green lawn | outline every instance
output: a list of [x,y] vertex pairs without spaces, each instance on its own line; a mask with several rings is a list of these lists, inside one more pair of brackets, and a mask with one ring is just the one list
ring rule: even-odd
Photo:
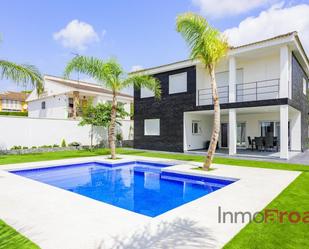
[[39,249],[39,247],[25,237],[23,236],[14,229],[1,220],[0,221],[0,249]]
[[[223,249],[241,249],[245,248],[264,249],[271,249],[275,248],[286,249],[300,249],[309,248],[309,224],[300,223],[298,224],[293,224],[286,222],[282,224],[277,222],[275,223],[250,223],[237,234]],[[309,211],[309,172],[304,172],[292,183],[276,198],[265,208],[286,211],[295,211],[303,213],[304,212]]]
[[[309,248],[308,232],[309,232],[308,224],[280,224],[250,223],[225,246],[225,248],[250,248],[254,249],[275,248]],[[276,162],[255,161],[249,160],[225,158],[216,157],[214,161],[216,163],[249,167],[276,169],[298,171],[304,172],[276,198],[266,208],[275,208],[279,210],[288,211],[295,210],[301,212],[309,211],[309,166]],[[6,164],[50,160],[103,155],[107,155],[109,152],[108,148],[91,151],[73,151],[57,152],[22,155],[10,155],[0,156],[0,165]],[[203,162],[204,156],[151,152],[123,149],[117,149],[119,154],[164,158],[177,160]],[[0,234],[2,234],[2,229],[9,229],[0,223]],[[15,247],[4,247],[7,248],[37,248],[35,247],[24,247],[19,246]],[[11,236],[11,242],[19,236]],[[15,241],[19,244],[19,238]],[[0,241],[0,249],[2,245]]]
[[[85,150],[75,151],[70,151],[54,152],[42,153],[19,155],[0,155],[0,165],[7,164],[17,163],[32,162],[48,160],[65,159],[79,157],[85,157],[103,155],[107,155],[110,151],[107,149],[100,149],[92,151]],[[298,171],[305,171],[309,172],[309,166],[302,165],[298,164],[290,164],[278,162],[255,161],[251,160],[237,159],[218,157],[214,158],[214,163],[230,165],[263,168],[276,169]],[[152,157],[172,159],[177,160],[190,161],[203,162],[204,158],[203,156],[195,155],[191,155],[167,153],[153,152],[135,150],[123,149],[118,149],[116,153],[122,154],[139,156]]]

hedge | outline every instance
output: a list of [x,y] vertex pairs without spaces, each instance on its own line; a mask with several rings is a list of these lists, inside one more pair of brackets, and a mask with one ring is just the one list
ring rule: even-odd
[[0,111],[0,115],[7,116],[28,116],[28,112],[8,112]]

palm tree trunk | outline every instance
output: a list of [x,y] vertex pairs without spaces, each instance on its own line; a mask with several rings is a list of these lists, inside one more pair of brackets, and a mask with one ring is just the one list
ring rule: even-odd
[[93,126],[91,123],[91,143],[90,148],[92,151],[93,147]]
[[113,92],[112,106],[111,115],[111,120],[109,128],[109,145],[111,152],[111,157],[112,159],[116,159],[115,137],[115,133],[116,115],[117,101],[116,96],[116,92]]
[[206,158],[203,166],[205,170],[209,170],[210,167],[216,150],[218,140],[220,129],[220,109],[218,91],[216,82],[214,69],[214,65],[212,65],[208,67],[209,75],[210,73],[211,83],[212,93],[214,108],[214,118],[212,134]]

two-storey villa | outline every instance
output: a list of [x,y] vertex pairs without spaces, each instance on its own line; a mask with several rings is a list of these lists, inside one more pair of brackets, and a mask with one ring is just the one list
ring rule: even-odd
[[[277,150],[280,158],[288,159],[290,151],[302,151],[306,149],[308,137],[308,98],[307,94],[309,69],[309,61],[296,32],[293,32],[249,44],[230,48],[227,56],[217,65],[216,76],[220,98],[221,116],[221,129],[218,147],[227,149],[230,155],[236,154],[238,150],[245,148],[264,150]],[[155,76],[160,80],[162,89],[162,97],[160,101],[155,100],[152,93],[146,89],[134,90],[134,148],[181,152],[193,150],[205,149],[212,133],[213,119],[213,107],[209,76],[207,72],[198,61],[186,60],[170,64],[142,70],[136,72]]]

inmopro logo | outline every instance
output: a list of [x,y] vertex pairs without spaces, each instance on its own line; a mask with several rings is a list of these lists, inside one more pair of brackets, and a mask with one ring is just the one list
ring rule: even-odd
[[274,223],[274,222],[282,224],[285,223],[291,223],[293,224],[302,223],[306,224],[309,223],[309,211],[302,212],[294,211],[284,211],[276,209],[265,209],[259,212],[252,213],[248,211],[237,211],[233,212],[229,211],[223,211],[220,205],[218,208],[218,223],[245,223],[249,222],[262,223]]

